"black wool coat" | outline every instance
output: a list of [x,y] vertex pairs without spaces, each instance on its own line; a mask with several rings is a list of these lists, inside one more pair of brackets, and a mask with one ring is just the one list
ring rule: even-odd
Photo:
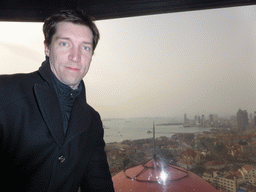
[[99,114],[91,107],[86,103],[84,83],[82,93],[77,97],[70,115],[68,130],[65,137],[63,131],[63,126],[60,107],[57,96],[51,81],[51,70],[48,62],[44,62],[38,71],[27,74],[1,75],[0,80],[0,158],[2,178],[0,182],[2,189],[16,190],[17,187],[20,191],[33,192],[77,192],[79,187],[81,187],[81,191],[106,192],[114,191],[111,177],[105,151],[104,152],[105,143],[103,139],[103,129]]

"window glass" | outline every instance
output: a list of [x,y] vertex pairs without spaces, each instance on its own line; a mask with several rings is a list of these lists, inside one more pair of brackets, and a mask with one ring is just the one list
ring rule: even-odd
[[[256,151],[256,133],[255,129],[256,121],[256,90],[255,86],[256,78],[256,6],[245,6],[228,8],[175,13],[116,19],[95,21],[102,35],[95,51],[89,72],[84,79],[86,85],[87,101],[100,113],[103,124],[107,155],[113,180],[117,175],[120,179],[125,174],[124,185],[129,179],[136,185],[150,186],[144,183],[156,184],[162,187],[160,191],[167,191],[174,182],[178,181],[188,186],[187,178],[192,182],[202,182],[206,181],[205,186],[210,185],[216,189],[225,189],[231,191],[244,191],[255,188]],[[0,22],[1,31],[0,42],[0,74],[25,73],[37,70],[44,58],[42,23],[32,23]],[[172,192],[180,189],[173,187]],[[234,183],[231,189],[229,183]]]

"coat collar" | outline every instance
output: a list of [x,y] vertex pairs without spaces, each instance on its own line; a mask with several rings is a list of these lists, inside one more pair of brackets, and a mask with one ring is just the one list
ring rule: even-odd
[[[85,131],[88,130],[91,123],[91,114],[90,109],[87,103],[86,104],[85,95],[83,91],[77,98],[74,103],[73,108],[71,112],[69,122],[67,131],[66,138],[65,142],[68,142],[75,137]],[[84,88],[84,84],[82,82],[82,84]]]
[[[39,73],[45,82],[46,83],[39,83],[35,84],[34,89],[35,94],[37,102],[43,118],[53,138],[58,145],[62,147],[65,141],[65,138],[63,130],[63,122],[61,114],[61,111],[57,95],[53,87],[51,76],[51,71],[49,62],[46,60],[39,69]],[[82,84],[82,90],[79,96],[77,97],[70,115],[70,119],[68,127],[68,131],[66,136],[66,140],[69,140],[86,130],[86,126],[89,126],[90,122],[90,117],[89,108],[86,102],[85,93],[85,89],[83,81]]]
[[44,81],[48,83],[51,88],[53,86],[52,82],[51,78],[52,80],[51,72],[52,74],[50,66],[49,59],[47,56],[46,59],[42,64],[38,71],[40,75],[43,79]]

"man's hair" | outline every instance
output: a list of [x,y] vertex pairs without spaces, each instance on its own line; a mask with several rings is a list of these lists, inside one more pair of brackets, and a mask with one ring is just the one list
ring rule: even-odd
[[69,10],[64,10],[47,18],[44,23],[43,27],[43,31],[45,38],[45,42],[47,46],[51,46],[49,45],[51,44],[53,35],[56,33],[57,24],[60,22],[70,22],[76,24],[84,25],[90,28],[92,32],[93,36],[93,53],[96,47],[100,36],[99,31],[94,22],[93,21],[92,17],[89,16],[84,13],[79,11]]

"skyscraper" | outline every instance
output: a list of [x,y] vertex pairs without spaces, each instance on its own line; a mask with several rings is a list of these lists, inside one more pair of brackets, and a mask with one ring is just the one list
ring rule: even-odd
[[197,125],[200,126],[201,124],[201,120],[200,115],[198,115],[197,120]]
[[254,125],[256,128],[256,111],[254,111]]
[[253,120],[252,113],[250,113],[249,116],[249,124],[253,124],[254,121]]
[[184,117],[184,126],[187,122],[187,116],[185,112]]
[[210,125],[212,126],[213,124],[213,115],[211,113],[209,116]]
[[202,115],[201,125],[204,126],[205,126],[205,117],[206,116]]
[[248,125],[248,114],[246,110],[243,110],[239,109],[237,113],[237,123],[238,129],[240,129],[245,130],[247,125]]

